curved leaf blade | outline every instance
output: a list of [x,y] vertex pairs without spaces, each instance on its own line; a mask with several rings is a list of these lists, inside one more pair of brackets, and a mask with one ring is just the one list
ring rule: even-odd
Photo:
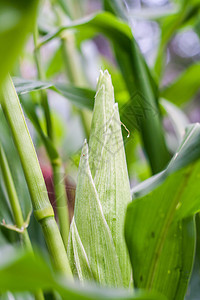
[[200,192],[198,187],[199,183],[200,169],[200,161],[198,160],[200,151],[200,125],[197,124],[190,127],[181,146],[170,163],[166,170],[143,183],[133,191],[136,199],[128,206],[125,229],[126,239],[130,255],[133,268],[133,276],[136,287],[158,290],[170,299],[182,299],[188,284],[193,263],[195,240],[195,233],[193,219],[194,214],[200,210]]
[[185,104],[195,96],[199,89],[200,88],[199,83],[200,64],[196,63],[191,66],[184,71],[174,82],[167,87],[164,88],[161,92],[161,97],[165,98],[177,105],[180,106]]
[[18,94],[18,95],[25,94],[30,92],[48,88],[54,90],[54,91],[59,93],[66,98],[73,104],[81,108],[87,108],[91,110],[92,110],[94,105],[94,101],[93,100],[95,95],[95,91],[89,89],[77,87],[71,84],[57,83],[40,81],[36,80],[29,80],[15,77],[13,78],[15,87]]
[[34,292],[41,288],[42,289],[48,291],[56,290],[64,299],[83,300],[133,300],[166,300],[165,297],[156,293],[151,293],[143,291],[138,291],[134,293],[118,289],[111,289],[94,286],[81,287],[78,283],[72,283],[69,279],[69,281],[64,280],[52,272],[43,257],[37,254],[34,257],[31,253],[15,251],[11,251],[7,248],[5,249],[0,249],[2,258],[0,266],[0,292],[4,292],[8,290],[13,292],[20,291],[25,291],[29,290]]

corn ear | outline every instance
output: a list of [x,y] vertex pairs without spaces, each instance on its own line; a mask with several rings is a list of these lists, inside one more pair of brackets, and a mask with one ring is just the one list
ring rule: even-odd
[[96,281],[102,285],[125,287],[129,286],[131,278],[131,269],[127,250],[124,237],[124,224],[125,212],[127,205],[131,200],[131,196],[121,129],[121,124],[119,116],[118,107],[114,100],[114,92],[110,76],[107,71],[100,73],[95,100],[94,110],[89,143],[89,149],[86,141],[84,145],[80,161],[75,204],[74,218],[70,230],[70,236],[68,249],[69,261],[74,272],[82,281],[90,279]]

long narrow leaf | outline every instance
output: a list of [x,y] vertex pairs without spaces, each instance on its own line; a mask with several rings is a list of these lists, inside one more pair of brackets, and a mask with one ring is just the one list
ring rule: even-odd
[[166,298],[156,293],[150,293],[143,291],[139,291],[133,294],[123,290],[117,289],[108,289],[92,286],[82,287],[77,283],[75,284],[70,281],[64,281],[60,276],[56,276],[49,267],[43,257],[38,255],[34,257],[31,253],[21,252],[7,248],[1,250],[0,278],[1,285],[0,286],[0,293],[8,290],[13,292],[18,291],[35,291],[42,287],[43,290],[50,291],[55,290],[60,293],[63,299],[84,300],[102,300],[106,299],[115,300],[166,300]]
[[76,87],[70,84],[58,83],[47,82],[35,80],[29,80],[15,77],[13,80],[14,80],[14,84],[18,95],[25,94],[30,92],[49,88],[59,93],[65,97],[75,105],[81,108],[84,108],[93,109],[95,92],[93,90]]
[[187,102],[193,98],[198,91],[200,87],[199,82],[200,64],[196,63],[188,68],[173,82],[168,86],[164,88],[161,92],[161,97],[165,98],[172,102],[178,106],[186,104]]
[[184,140],[166,170],[143,183],[134,189],[133,193],[135,200],[129,205],[126,220],[126,238],[133,267],[133,274],[135,285],[138,287],[156,290],[161,292],[170,299],[179,300],[183,299],[190,276],[193,263],[195,240],[195,233],[193,219],[194,214],[200,210],[200,193],[199,189],[200,163],[199,159],[200,149],[200,124],[192,125],[187,131]]

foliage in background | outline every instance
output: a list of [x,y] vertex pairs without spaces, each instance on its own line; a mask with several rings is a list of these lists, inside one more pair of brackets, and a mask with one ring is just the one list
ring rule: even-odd
[[[199,291],[199,224],[200,198],[198,186],[200,175],[199,163],[200,135],[199,123],[188,126],[190,122],[184,112],[183,107],[191,108],[196,104],[193,100],[199,89],[199,59],[185,59],[174,57],[172,46],[174,37],[190,29],[199,34],[199,0],[185,1],[172,1],[168,9],[142,7],[141,11],[126,10],[132,3],[115,0],[101,0],[102,10],[89,15],[90,1],[66,1],[62,0],[41,2],[35,1],[17,1],[8,0],[0,3],[0,61],[1,65],[0,80],[1,91],[0,126],[0,223],[0,291],[2,299],[24,299],[56,297],[79,299],[185,299],[194,300]],[[140,48],[136,41],[137,33],[132,14],[160,26],[160,38],[156,56],[150,69]],[[71,226],[68,253],[72,270],[84,283],[84,287],[77,282],[73,283],[66,253],[69,227],[66,186],[66,175],[76,178],[76,158],[80,156],[80,147],[89,136],[89,149],[84,145],[79,167],[75,213]],[[96,88],[93,78],[98,76],[99,64],[111,73],[120,118],[114,118],[116,122],[107,126],[110,105],[107,101],[108,94],[99,95],[98,85],[95,106],[94,97]],[[133,200],[128,206],[125,221],[124,216],[127,204],[130,200],[129,189],[123,150],[110,157],[103,147],[99,147],[95,140],[102,132],[102,126],[114,131],[108,138],[109,148],[118,145],[117,137],[123,138],[130,183],[135,185],[132,190]],[[42,175],[26,123],[30,128],[40,161],[46,160],[53,171],[48,175],[54,186],[53,197],[55,212],[50,205]],[[123,228],[124,220],[126,242],[133,271],[134,291],[111,289],[85,283],[85,278],[110,286],[129,286],[129,272],[123,271],[130,268],[122,232],[117,236],[115,229]],[[53,117],[55,108],[66,119],[67,135],[58,140],[56,126]],[[181,65],[181,71],[168,85],[164,85],[168,73],[172,72],[174,64]],[[98,171],[93,168],[100,150],[108,163],[101,159]],[[32,31],[34,39],[34,49],[30,40],[22,55],[23,44]],[[109,55],[103,58],[98,42],[103,35],[106,39],[100,40]],[[27,246],[28,234],[31,242],[36,244],[41,254]],[[121,203],[119,207],[107,213],[108,206]],[[14,87],[10,78],[5,81],[8,71],[14,75]],[[120,273],[128,276],[121,285]],[[33,208],[38,224],[33,216],[28,220]],[[119,136],[114,130],[116,126],[121,127]],[[94,106],[94,115],[91,127],[91,111]],[[171,125],[163,126],[163,120],[167,121]],[[39,14],[35,25],[36,9]],[[127,195],[127,201],[119,202]],[[111,174],[109,167],[114,162]],[[84,164],[87,172],[82,172]],[[54,213],[60,230],[55,222]],[[26,72],[27,64],[31,68]],[[43,233],[48,247],[44,243]],[[22,112],[21,105],[24,111],[26,120]],[[103,269],[107,272],[106,278]]]

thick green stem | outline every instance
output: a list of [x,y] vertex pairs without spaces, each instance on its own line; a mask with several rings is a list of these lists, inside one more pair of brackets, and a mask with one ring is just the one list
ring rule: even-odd
[[81,66],[80,58],[75,47],[74,35],[72,33],[68,32],[62,34],[62,40],[61,38],[63,55],[65,69],[67,76],[70,82],[74,83],[74,84],[82,86],[85,82],[85,78],[82,71]]
[[38,221],[41,224],[49,251],[56,270],[72,278],[72,275],[67,256],[63,242],[54,217],[54,213],[51,205],[48,196],[44,180],[37,157],[32,140],[27,127],[22,109],[12,81],[9,76],[4,83],[1,91],[0,98],[2,108],[12,133],[13,138],[19,155],[25,176],[31,198],[35,216]]
[[[68,203],[67,195],[65,189],[65,183],[62,179],[63,175],[62,164],[54,164],[54,160],[49,156],[53,171],[54,184],[56,201],[56,206],[58,214],[58,217],[61,235],[64,242],[65,248],[67,249],[68,242],[69,226],[69,216],[67,203]],[[47,132],[49,138],[54,142],[54,132],[51,119],[51,115],[50,108],[48,102],[47,92],[44,89],[41,93],[42,104],[44,111],[46,120]],[[38,35],[38,31],[37,24],[35,24],[34,36],[35,52],[35,60],[37,68],[38,74],[38,79],[42,80],[46,79],[45,78],[41,62],[40,51],[37,47]],[[58,161],[60,162],[61,158],[59,157]]]
[[[0,168],[1,166],[4,181],[8,195],[13,215],[16,225],[18,229],[22,230],[21,237],[25,248],[33,253],[33,251],[29,235],[27,230],[25,227],[25,223],[24,221],[22,212],[17,194],[13,180],[7,159],[2,146],[0,144]],[[35,295],[35,299],[38,300],[44,300],[44,296],[42,290],[38,290]]]

